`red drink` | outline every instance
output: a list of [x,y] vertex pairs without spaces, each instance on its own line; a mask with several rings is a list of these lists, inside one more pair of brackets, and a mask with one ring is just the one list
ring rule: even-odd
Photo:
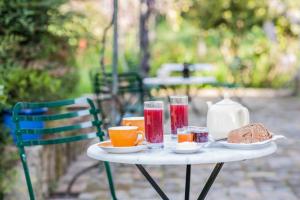
[[172,105],[171,103],[170,107],[171,119],[171,133],[174,137],[177,133],[177,129],[180,128],[185,127],[183,126],[188,126],[188,105],[182,105],[174,104]]
[[163,143],[163,110],[161,109],[146,109],[144,110],[145,124],[145,136],[147,141],[151,143]]
[[149,101],[144,103],[144,114],[145,128],[145,132],[146,142],[147,140],[149,148],[154,148],[158,147],[159,148],[163,147],[163,102],[159,101]]

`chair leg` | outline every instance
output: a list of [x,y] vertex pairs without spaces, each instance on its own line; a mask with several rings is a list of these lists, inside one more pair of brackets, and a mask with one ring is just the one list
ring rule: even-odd
[[24,171],[25,176],[27,185],[30,198],[30,200],[35,200],[34,193],[31,180],[28,167],[27,162],[27,160],[25,152],[24,147],[20,147],[22,148],[19,148],[19,153],[22,164]]
[[115,190],[112,176],[110,166],[108,162],[104,162],[105,167],[107,176],[109,183],[110,190],[113,200],[117,200],[116,193],[115,195]]

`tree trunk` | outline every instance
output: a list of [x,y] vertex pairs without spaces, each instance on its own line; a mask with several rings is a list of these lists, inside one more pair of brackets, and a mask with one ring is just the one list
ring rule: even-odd
[[149,19],[154,10],[154,8],[155,0],[141,0],[140,9],[140,30],[139,34],[140,42],[140,69],[143,76],[147,76],[149,72],[150,68],[149,61],[150,57],[149,44]]
[[113,51],[112,70],[112,80],[113,78],[112,87],[112,94],[115,95],[118,93],[118,74],[117,76],[118,70],[118,0],[114,0],[113,2],[114,2],[113,21]]
[[118,92],[118,0],[114,0],[113,23],[113,51],[112,70],[112,105],[111,103],[112,109],[111,115],[112,117],[112,124],[115,125],[115,120],[117,116],[117,112],[116,107],[117,105],[116,100]]

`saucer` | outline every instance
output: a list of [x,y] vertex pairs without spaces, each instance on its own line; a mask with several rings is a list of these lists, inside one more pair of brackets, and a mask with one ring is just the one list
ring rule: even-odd
[[190,154],[200,152],[202,149],[203,145],[198,145],[197,143],[191,142],[182,142],[184,143],[179,143],[176,145],[172,147],[171,146],[171,150],[175,153],[182,154]]
[[147,149],[147,146],[145,145],[141,145],[126,147],[116,147],[112,146],[111,141],[105,141],[97,144],[98,147],[105,151],[109,153],[120,154],[133,153],[141,151]]

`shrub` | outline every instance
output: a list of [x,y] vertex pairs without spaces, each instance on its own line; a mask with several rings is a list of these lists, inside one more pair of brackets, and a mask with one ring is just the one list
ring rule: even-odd
[[61,25],[65,23],[65,21],[69,20],[70,13],[63,14],[59,11],[59,7],[66,1],[62,0],[49,0],[43,1],[35,0],[31,1],[15,0],[4,0],[0,2],[0,15],[2,16],[0,19],[0,65],[10,67],[16,65],[26,67],[31,65],[38,60],[51,59],[51,62],[56,61],[56,62],[65,63],[72,57],[68,52],[72,51],[71,45],[68,42],[68,38],[64,35],[58,35],[49,30],[49,26],[59,21]]
[[77,47],[76,39],[80,35],[74,31],[74,26],[78,29],[80,26],[80,15],[73,12],[62,12],[61,7],[67,0],[47,0],[43,1],[35,0],[31,1],[15,0],[4,0],[0,2],[0,15],[4,17],[0,17],[0,79],[3,83],[8,104],[12,105],[18,101],[41,101],[67,97],[71,94],[76,86],[78,75],[75,68],[71,67],[75,62],[75,51]]
[[[41,101],[58,100],[56,99],[64,98],[69,91],[73,86],[76,79],[67,80],[70,74],[64,75],[63,79],[59,78],[55,78],[47,71],[37,69],[33,69],[29,68],[28,69],[24,69],[20,67],[14,67],[4,70],[0,71],[0,77],[4,86],[4,90],[3,91],[6,96],[7,102],[6,101],[7,106],[11,106],[20,101]],[[64,85],[63,83],[68,83]]]

